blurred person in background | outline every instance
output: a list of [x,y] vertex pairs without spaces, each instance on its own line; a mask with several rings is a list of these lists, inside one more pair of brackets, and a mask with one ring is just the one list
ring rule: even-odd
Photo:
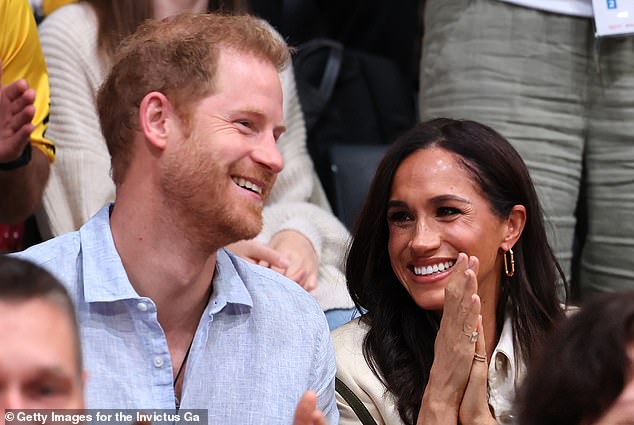
[[34,220],[26,220],[38,209],[49,174],[50,164],[55,159],[55,147],[49,138],[44,136],[46,130],[49,112],[49,87],[47,72],[32,12],[26,0],[5,0],[0,3],[0,27],[2,31],[0,38],[0,253],[20,250],[33,239],[37,239]]
[[543,350],[528,367],[527,377],[519,393],[518,404],[519,423],[523,425],[625,425],[634,423],[634,290],[620,293],[595,295],[567,320],[560,324],[547,338]]

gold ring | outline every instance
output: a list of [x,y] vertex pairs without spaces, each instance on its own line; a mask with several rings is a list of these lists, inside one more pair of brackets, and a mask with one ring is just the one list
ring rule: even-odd
[[469,337],[469,342],[474,343],[477,341],[479,334],[477,331],[474,331],[470,333],[464,332],[462,333],[466,336]]
[[482,362],[486,362],[487,358],[486,355],[482,355],[478,353],[475,353],[474,356],[474,360],[477,361]]

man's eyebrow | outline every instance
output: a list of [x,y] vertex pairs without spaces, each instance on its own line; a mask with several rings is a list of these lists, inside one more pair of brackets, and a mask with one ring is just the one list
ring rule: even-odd
[[38,368],[34,371],[33,376],[39,378],[48,378],[70,380],[74,378],[74,375],[69,375],[64,369],[58,366],[43,366]]
[[[231,115],[247,115],[256,119],[261,120],[265,120],[267,115],[260,110],[256,108],[245,108],[243,109],[235,110],[230,112]],[[274,126],[275,130],[281,133],[287,130],[286,124],[284,123]]]

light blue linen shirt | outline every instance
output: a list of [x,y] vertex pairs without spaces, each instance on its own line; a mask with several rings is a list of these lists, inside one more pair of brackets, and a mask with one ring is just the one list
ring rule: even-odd
[[[304,391],[311,389],[318,395],[318,404],[332,425],[338,424],[338,416],[334,393],[335,361],[333,347],[324,315],[313,298],[295,283],[272,271],[249,263],[221,248],[218,253],[212,294],[195,334],[185,371],[181,409],[208,409],[210,424],[291,424],[296,405]],[[66,234],[28,249],[16,256],[33,261],[52,272],[67,288],[76,304],[81,333],[84,364],[88,377],[86,397],[88,409],[175,409],[173,374],[166,337],[157,319],[156,306],[151,299],[139,296],[130,283],[114,244],[109,224],[109,206],[106,206],[77,232]]]

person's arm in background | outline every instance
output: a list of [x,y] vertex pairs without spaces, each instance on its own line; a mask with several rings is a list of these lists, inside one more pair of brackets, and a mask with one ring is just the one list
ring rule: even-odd
[[49,88],[45,62],[40,45],[35,21],[27,0],[13,0],[2,2],[0,13],[2,32],[0,39],[0,56],[2,72],[0,90],[0,222],[11,224],[23,221],[36,210],[40,203],[50,170],[50,164],[54,159],[54,148],[52,143],[44,138],[49,109]]

